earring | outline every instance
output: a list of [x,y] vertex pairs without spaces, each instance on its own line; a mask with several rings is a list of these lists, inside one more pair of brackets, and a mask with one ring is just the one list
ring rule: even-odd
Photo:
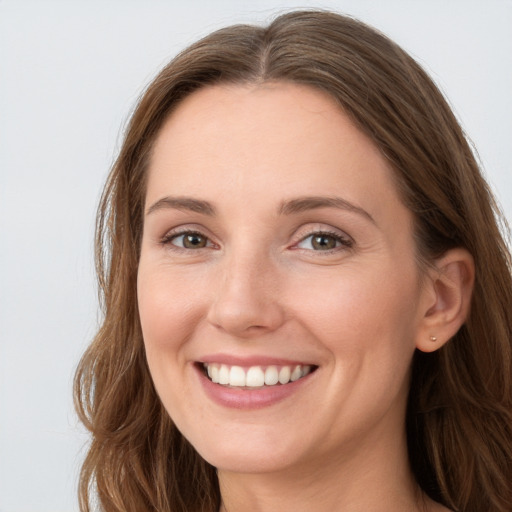
[[435,336],[430,336],[430,341],[435,342],[437,341],[437,337]]

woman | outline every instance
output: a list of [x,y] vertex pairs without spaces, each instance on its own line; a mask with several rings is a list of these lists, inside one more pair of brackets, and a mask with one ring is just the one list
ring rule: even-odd
[[79,415],[93,436],[81,473],[80,508],[88,511],[93,487],[103,511],[249,511],[300,510],[457,511],[510,510],[512,450],[511,392],[512,286],[510,256],[497,223],[499,213],[464,135],[443,97],[416,63],[385,36],[354,20],[326,12],[294,12],[278,17],[269,27],[235,26],[216,32],[184,51],[150,85],[133,114],[122,149],[105,189],[98,217],[97,260],[105,312],[104,323],[77,370],[75,394]]

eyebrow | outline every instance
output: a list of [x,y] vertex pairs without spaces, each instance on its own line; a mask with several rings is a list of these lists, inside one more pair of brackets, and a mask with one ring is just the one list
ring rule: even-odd
[[360,207],[353,204],[342,198],[334,196],[306,196],[283,202],[279,210],[279,214],[286,215],[301,213],[310,210],[322,208],[335,208],[349,211],[361,215],[376,225],[375,219],[367,211]]
[[[277,212],[281,215],[291,215],[300,213],[311,210],[323,208],[333,208],[345,210],[361,215],[376,225],[375,221],[369,213],[361,207],[357,206],[342,198],[334,196],[305,196],[283,202]],[[189,197],[175,197],[167,196],[160,199],[147,209],[146,216],[161,209],[174,209],[190,211],[209,216],[216,216],[216,209],[210,202]]]
[[216,213],[215,207],[210,203],[208,201],[196,199],[188,197],[173,197],[167,196],[160,199],[147,209],[146,214],[147,215],[162,209],[171,209],[186,210],[210,216],[214,216]]

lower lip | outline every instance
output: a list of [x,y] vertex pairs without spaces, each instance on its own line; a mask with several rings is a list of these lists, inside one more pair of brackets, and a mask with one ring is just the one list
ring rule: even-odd
[[297,391],[309,381],[314,372],[293,382],[283,385],[277,385],[253,389],[241,389],[228,387],[214,383],[204,375],[201,369],[194,367],[197,373],[200,381],[208,397],[217,404],[228,408],[253,410],[271,406],[278,403],[287,398]]

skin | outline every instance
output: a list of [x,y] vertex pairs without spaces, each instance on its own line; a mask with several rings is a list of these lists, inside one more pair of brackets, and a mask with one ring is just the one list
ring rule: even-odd
[[[416,348],[435,351],[459,326],[465,310],[458,283],[470,281],[457,253],[439,263],[446,270],[428,280],[419,273],[411,214],[399,199],[389,166],[376,147],[325,94],[305,86],[275,83],[250,86],[219,86],[204,88],[185,99],[167,120],[157,138],[149,168],[145,219],[138,278],[138,301],[148,363],[158,394],[179,429],[205,459],[217,467],[223,500],[222,511],[384,511],[447,510],[421,495],[408,468],[404,422],[411,359]],[[314,364],[317,369],[290,397],[260,409],[238,410],[218,405],[204,391],[195,364],[210,354],[228,354],[243,358],[272,357]],[[305,196],[341,198],[345,203],[284,212],[281,205]],[[169,196],[209,202],[215,213],[168,201]],[[183,231],[199,233],[200,248],[183,247]],[[311,243],[313,233],[327,233],[325,241],[336,246],[329,251]],[[439,340],[428,341],[433,332]]]

